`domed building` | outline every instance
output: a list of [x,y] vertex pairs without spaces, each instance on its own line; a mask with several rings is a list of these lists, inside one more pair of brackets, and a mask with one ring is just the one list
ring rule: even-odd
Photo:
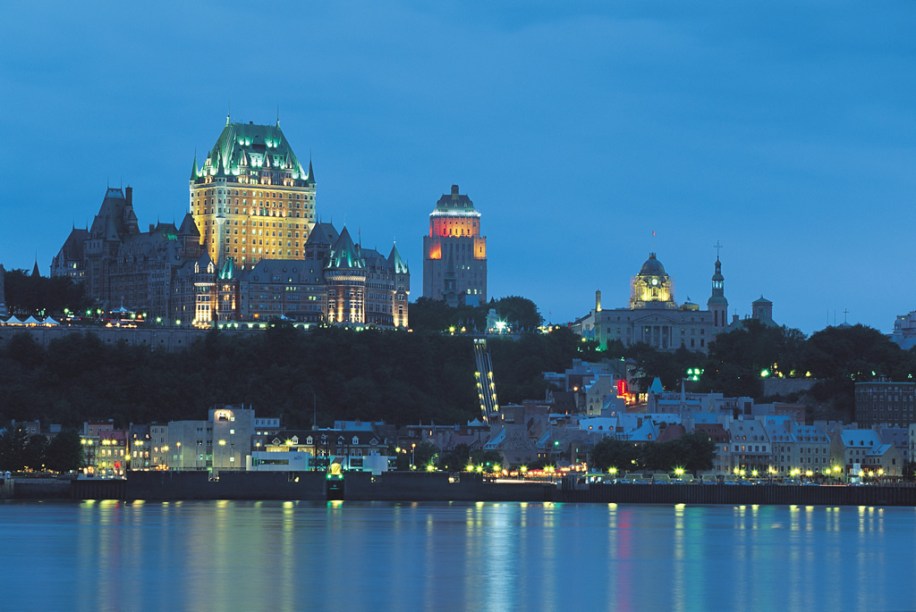
[[724,277],[721,271],[721,263],[717,256],[712,282],[712,291],[707,303],[707,310],[700,310],[700,306],[689,301],[679,304],[675,301],[673,282],[655,253],[651,253],[631,282],[631,294],[628,308],[604,309],[601,304],[601,291],[596,292],[595,309],[577,322],[576,326],[582,335],[597,340],[602,348],[617,340],[627,347],[641,342],[660,350],[673,351],[683,347],[689,350],[706,352],[710,341],[718,334],[726,330],[728,302],[724,294]]

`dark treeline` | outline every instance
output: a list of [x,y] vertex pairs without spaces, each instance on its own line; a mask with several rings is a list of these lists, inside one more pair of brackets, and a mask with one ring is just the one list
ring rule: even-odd
[[5,273],[5,301],[11,313],[24,316],[36,314],[51,314],[58,316],[66,309],[79,312],[93,305],[84,295],[84,286],[66,277],[51,277],[33,276],[22,270],[12,270]]
[[[35,419],[75,426],[85,420],[114,418],[117,424],[204,418],[209,407],[221,403],[252,404],[260,416],[280,416],[287,427],[311,427],[315,406],[320,426],[329,426],[334,419],[384,420],[396,424],[424,422],[455,423],[474,418],[479,412],[474,382],[474,360],[471,338],[436,334],[371,331],[356,332],[331,327],[306,331],[280,326],[258,334],[244,335],[211,332],[185,350],[168,352],[122,344],[115,346],[104,345],[95,336],[74,334],[52,342],[46,350],[25,333],[15,335],[0,353],[0,422]],[[492,342],[500,401],[507,402],[543,396],[542,369],[563,369],[580,350],[577,338],[565,329],[548,335],[533,335],[517,340],[501,339]]]
[[[205,417],[207,408],[221,403],[250,404],[263,416],[279,416],[288,427],[311,427],[315,406],[320,426],[329,426],[334,419],[384,420],[396,424],[424,422],[455,423],[476,417],[478,409],[473,377],[474,361],[470,336],[418,331],[411,333],[322,328],[306,332],[279,325],[263,333],[245,335],[211,332],[188,348],[177,352],[154,351],[141,347],[103,345],[95,336],[75,334],[53,342],[47,349],[36,344],[26,332],[15,336],[0,353],[0,422],[35,419],[75,426],[85,420],[114,418],[119,425]],[[546,388],[542,372],[566,370],[573,359],[627,358],[631,375],[645,387],[657,375],[667,389],[677,389],[688,368],[704,369],[699,381],[687,383],[690,391],[720,391],[729,396],[748,396],[767,401],[762,375],[817,379],[808,395],[785,395],[778,399],[804,402],[813,407],[808,416],[853,420],[855,383],[872,379],[909,380],[916,369],[916,351],[903,351],[877,330],[861,326],[830,327],[807,338],[796,330],[763,326],[747,320],[743,328],[720,336],[710,344],[709,356],[682,350],[665,354],[640,345],[626,349],[615,345],[600,353],[565,328],[546,334],[532,334],[490,340],[500,403],[543,398]]]
[[661,443],[635,444],[609,438],[604,439],[595,445],[591,454],[591,463],[597,470],[604,471],[612,467],[617,468],[620,472],[644,470],[670,471],[677,467],[693,472],[712,469],[715,452],[715,444],[703,433],[686,434],[678,439]]
[[442,332],[454,326],[458,331],[463,327],[469,333],[485,333],[487,314],[491,309],[495,310],[501,321],[505,322],[512,331],[533,331],[541,325],[543,320],[535,303],[525,297],[510,296],[497,299],[492,299],[487,303],[477,306],[461,306],[453,308],[441,301],[422,298],[410,306],[410,325],[417,332]]
[[[637,377],[644,386],[658,375],[666,389],[678,389],[688,368],[702,368],[703,372],[699,381],[688,383],[688,390],[701,392],[718,391],[728,396],[748,396],[759,400],[778,399],[802,401],[818,408],[811,416],[854,420],[854,383],[884,379],[898,381],[911,380],[916,372],[916,350],[905,351],[875,329],[859,325],[853,326],[829,327],[806,338],[800,331],[782,327],[766,327],[753,320],[743,321],[743,328],[719,335],[710,345],[709,355],[680,350],[673,353],[661,353],[642,344],[625,350],[621,346],[609,347],[605,355],[622,355],[635,360]],[[781,377],[810,378],[817,381],[808,394],[791,394],[780,397],[764,397],[764,379]]]
[[38,434],[29,436],[21,427],[9,427],[0,436],[0,471],[21,471],[21,470],[66,472],[81,467],[83,458],[79,436],[75,430],[65,430],[51,438]]

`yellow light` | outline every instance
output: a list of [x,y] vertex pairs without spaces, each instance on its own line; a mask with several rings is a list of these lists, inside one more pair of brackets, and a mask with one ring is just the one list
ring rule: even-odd
[[686,470],[682,467],[676,467],[674,471],[675,475],[679,477],[683,476]]
[[226,445],[226,441],[224,439],[220,439],[218,442],[219,447],[220,446],[224,446]]
[[492,471],[495,473],[499,472],[501,470],[501,466],[498,464],[494,464],[492,467]]
[[468,463],[466,466],[465,471],[469,472],[473,472],[475,470],[475,466],[471,463]]
[[426,468],[427,473],[428,472],[432,472],[435,471],[435,466],[432,464],[428,464]]
[[617,475],[618,473],[618,468],[614,467],[609,467],[608,469],[608,473],[611,475]]

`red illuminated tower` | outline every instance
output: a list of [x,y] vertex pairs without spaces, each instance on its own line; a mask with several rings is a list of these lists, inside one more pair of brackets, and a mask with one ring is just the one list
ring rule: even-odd
[[424,238],[423,297],[444,301],[454,306],[460,304],[475,305],[485,303],[487,299],[487,275],[486,238],[480,235],[480,215],[467,195],[460,194],[458,185],[452,185],[450,194],[442,195],[430,217],[429,233]]

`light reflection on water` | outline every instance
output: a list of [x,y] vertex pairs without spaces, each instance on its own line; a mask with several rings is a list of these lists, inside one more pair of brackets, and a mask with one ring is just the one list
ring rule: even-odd
[[76,504],[0,503],[0,585],[3,609],[325,609],[457,609],[488,610],[582,608],[593,610],[792,609],[916,609],[916,561],[911,551],[916,531],[916,510],[899,508],[783,506],[664,506],[513,503],[391,504],[380,503],[224,502],[144,503],[103,502]]

